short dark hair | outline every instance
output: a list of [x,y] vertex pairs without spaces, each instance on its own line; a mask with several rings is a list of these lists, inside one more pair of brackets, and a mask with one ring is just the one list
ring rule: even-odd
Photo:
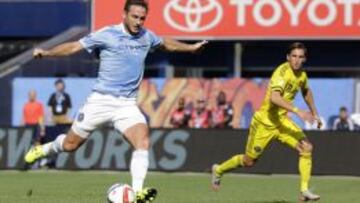
[[295,42],[291,44],[288,48],[287,54],[290,55],[293,50],[296,49],[300,49],[304,50],[304,53],[306,57],[308,53],[307,54],[307,49],[306,47],[303,43],[299,42]]
[[145,8],[147,12],[148,10],[148,2],[144,0],[126,0],[125,6],[124,7],[124,11],[129,12],[131,6],[134,5],[140,6]]
[[60,83],[64,84],[64,81],[60,78],[56,80],[54,84],[56,85]]
[[340,109],[340,112],[347,111],[347,108],[344,106],[343,105]]

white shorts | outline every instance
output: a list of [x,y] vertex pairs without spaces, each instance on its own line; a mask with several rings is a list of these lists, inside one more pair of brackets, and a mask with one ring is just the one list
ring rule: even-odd
[[136,99],[134,98],[115,97],[115,96],[93,92],[87,99],[85,104],[81,107],[77,114],[73,124],[71,128],[75,133],[79,135],[83,138],[87,138],[90,133],[94,130],[106,124],[112,123],[114,127],[118,130],[123,133],[127,129],[132,126],[140,123],[147,124],[146,120],[144,116],[139,109],[136,103]]

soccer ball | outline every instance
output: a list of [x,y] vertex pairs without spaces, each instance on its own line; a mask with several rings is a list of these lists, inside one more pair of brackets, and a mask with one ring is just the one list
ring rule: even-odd
[[129,185],[120,183],[116,183],[109,188],[107,192],[107,199],[109,203],[133,203],[135,200],[135,194],[133,190]]

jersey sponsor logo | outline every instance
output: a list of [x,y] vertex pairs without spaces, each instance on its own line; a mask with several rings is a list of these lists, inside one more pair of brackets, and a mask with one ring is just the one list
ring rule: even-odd
[[172,27],[178,30],[186,32],[201,32],[206,31],[212,29],[217,26],[220,22],[223,16],[223,9],[220,3],[216,0],[206,0],[206,4],[203,4],[204,1],[198,0],[189,0],[185,1],[181,0],[171,0],[165,5],[164,10],[164,17],[167,23]]
[[261,153],[262,152],[262,148],[259,146],[255,146],[254,149],[256,153]]

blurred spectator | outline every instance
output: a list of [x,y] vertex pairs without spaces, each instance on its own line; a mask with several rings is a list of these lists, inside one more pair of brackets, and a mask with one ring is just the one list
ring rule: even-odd
[[320,129],[318,127],[318,122],[314,121],[314,123],[312,124],[308,122],[305,121],[305,130],[322,130],[326,130],[327,129],[327,125],[325,119],[322,117],[320,117],[320,118],[322,125],[320,128]]
[[177,108],[171,115],[170,123],[173,127],[178,128],[184,127],[188,127],[189,120],[190,118],[191,112],[185,108],[185,99],[182,97],[181,97],[178,102],[178,104]]
[[333,128],[334,123],[335,121],[338,117],[338,115],[331,115],[328,117],[327,126],[330,126],[328,128],[332,130]]
[[231,104],[227,102],[225,92],[221,91],[220,91],[217,97],[217,104],[215,108],[213,109],[212,110],[212,126],[216,128],[220,128],[231,127],[230,124],[232,120],[233,116],[233,110]]
[[28,101],[23,107],[22,125],[29,127],[34,127],[35,130],[36,128],[35,136],[35,140],[36,142],[40,142],[42,137],[45,135],[44,118],[44,111],[43,104],[36,99],[37,95],[36,91],[34,90],[30,90],[28,94]]
[[52,120],[55,125],[60,124],[67,124],[71,123],[71,120],[69,119],[67,114],[70,112],[72,106],[70,97],[65,91],[65,85],[63,80],[62,79],[58,79],[55,83],[56,92],[52,93],[48,101],[48,105],[52,114]]
[[351,115],[350,118],[353,122],[354,124],[354,130],[359,131],[360,129],[360,113],[355,113]]
[[333,126],[333,130],[348,131],[350,131],[354,130],[354,125],[351,119],[349,118],[347,109],[345,108],[347,107],[342,107],[340,108],[339,117],[336,119],[335,120]]
[[204,98],[202,97],[201,97],[196,100],[194,105],[194,109],[192,110],[191,117],[189,124],[191,128],[207,128],[211,126],[211,112],[207,109],[206,108],[206,102]]

